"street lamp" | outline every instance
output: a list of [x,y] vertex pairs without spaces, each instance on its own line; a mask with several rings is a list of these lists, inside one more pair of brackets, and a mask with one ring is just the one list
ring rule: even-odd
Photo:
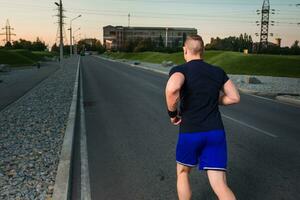
[[76,56],[77,54],[77,40],[76,42],[75,37],[78,36],[74,34],[76,33],[80,30],[82,29],[80,27],[74,31],[73,32],[73,38],[72,36],[74,47],[73,52]]
[[72,43],[73,43],[72,39],[73,41],[72,36],[72,22],[77,19],[81,17],[82,15],[81,14],[76,17],[70,20],[70,29],[69,27],[70,33],[70,56],[72,56],[72,52],[73,48]]

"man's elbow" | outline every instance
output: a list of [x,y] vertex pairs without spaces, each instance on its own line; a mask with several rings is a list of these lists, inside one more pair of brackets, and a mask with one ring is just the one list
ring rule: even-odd
[[166,88],[166,93],[169,97],[170,94],[172,96],[178,94],[179,90],[180,89],[174,88]]

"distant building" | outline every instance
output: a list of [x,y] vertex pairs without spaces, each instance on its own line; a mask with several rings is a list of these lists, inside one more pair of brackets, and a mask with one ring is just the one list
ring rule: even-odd
[[109,25],[104,27],[103,28],[103,43],[107,49],[113,49],[118,50],[123,48],[126,41],[141,39],[151,38],[151,39],[157,47],[162,39],[165,47],[177,47],[182,46],[184,39],[189,35],[197,34],[197,29],[193,28],[185,28],[163,27],[133,27],[113,26]]

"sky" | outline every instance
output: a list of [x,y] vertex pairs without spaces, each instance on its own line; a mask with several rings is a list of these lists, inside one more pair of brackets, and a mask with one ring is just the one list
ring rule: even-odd
[[[211,37],[220,37],[237,36],[242,33],[246,33],[252,36],[254,41],[259,41],[259,38],[255,34],[260,32],[260,27],[255,23],[262,18],[256,12],[261,9],[263,0],[253,0],[249,1],[243,0],[63,0],[65,12],[65,31],[68,43],[69,35],[68,30],[71,19],[81,14],[83,16],[73,21],[73,30],[80,29],[75,34],[76,40],[87,38],[96,38],[102,40],[102,27],[108,25],[119,25],[128,26],[128,13],[130,13],[130,26],[186,27],[197,28],[198,32],[204,39],[205,43],[209,43]],[[54,4],[55,0],[0,0],[0,28],[4,27],[8,18],[16,36],[12,39],[17,40],[21,38],[29,40],[34,40],[38,37],[44,41],[50,46],[55,43],[58,29],[57,18],[57,6]],[[275,21],[274,26],[270,26],[270,31],[274,36],[269,38],[269,42],[274,42],[275,38],[282,38],[282,46],[291,46],[295,40],[300,40],[300,25],[296,24],[300,22],[300,8],[295,5],[300,4],[300,0],[270,0],[271,9],[275,9],[274,13],[270,17],[270,21]],[[0,36],[1,44],[3,45],[4,36]],[[0,33],[5,32],[0,29]]]

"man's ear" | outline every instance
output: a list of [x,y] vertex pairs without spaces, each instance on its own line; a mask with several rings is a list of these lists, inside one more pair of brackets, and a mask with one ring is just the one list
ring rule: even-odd
[[187,50],[185,46],[184,45],[183,50],[184,54],[186,55],[187,54]]

